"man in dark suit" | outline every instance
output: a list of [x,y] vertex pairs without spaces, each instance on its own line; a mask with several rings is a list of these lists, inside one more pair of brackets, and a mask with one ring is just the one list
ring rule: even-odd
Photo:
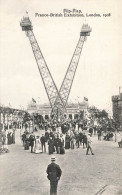
[[85,133],[83,133],[83,138],[82,136],[83,144],[83,148],[85,148],[85,146],[84,146],[85,144],[87,149],[87,135],[86,137]]
[[55,152],[54,143],[54,139],[53,141],[52,137],[50,137],[48,142],[49,154],[49,155],[53,154],[54,150]]
[[33,150],[35,138],[33,135],[30,135],[29,139],[31,148],[31,153],[33,153]]
[[101,140],[101,137],[102,133],[101,129],[98,129],[97,133],[98,135],[98,140],[102,141]]
[[42,153],[44,148],[44,152],[46,152],[46,146],[45,145],[46,141],[46,137],[44,135],[43,133],[42,136],[40,139],[42,147]]
[[47,177],[50,181],[50,195],[57,195],[57,188],[58,182],[60,179],[62,172],[61,168],[55,163],[55,158],[53,155],[51,158],[51,164],[48,165],[47,170],[48,171],[46,171],[48,175],[47,176]]
[[78,149],[79,147],[80,139],[78,131],[75,136],[76,141],[76,145]]
[[60,153],[61,139],[59,138],[59,134],[58,136],[57,134],[54,140],[54,143],[56,148],[57,154],[61,154]]

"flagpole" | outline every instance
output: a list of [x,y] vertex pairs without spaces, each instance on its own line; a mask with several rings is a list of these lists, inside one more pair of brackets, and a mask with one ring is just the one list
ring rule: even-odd
[[119,96],[121,92],[121,87],[119,85]]
[[33,114],[33,133],[34,131],[34,112]]

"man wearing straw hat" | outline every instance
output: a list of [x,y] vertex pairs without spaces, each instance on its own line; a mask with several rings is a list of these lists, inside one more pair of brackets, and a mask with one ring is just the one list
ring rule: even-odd
[[51,164],[48,165],[47,170],[48,171],[46,171],[48,175],[47,176],[47,177],[50,181],[50,195],[57,195],[57,188],[58,182],[60,179],[62,172],[61,168],[55,163],[55,156],[52,156],[51,159]]
[[92,134],[88,134],[87,139],[87,148],[86,155],[90,155],[88,153],[90,149],[92,155],[94,155],[93,150],[92,152],[91,144],[92,142],[90,136]]

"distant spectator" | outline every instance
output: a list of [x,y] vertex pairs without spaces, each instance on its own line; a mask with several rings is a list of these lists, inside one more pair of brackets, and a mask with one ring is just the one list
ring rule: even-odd
[[122,148],[122,138],[120,142],[118,142],[119,147]]
[[94,155],[93,151],[92,150],[91,145],[92,141],[90,137],[90,134],[88,134],[87,141],[87,148],[86,155],[90,154],[88,153],[90,149],[92,155]]
[[86,137],[85,133],[83,133],[83,139],[82,137],[83,143],[83,148],[85,148],[85,145],[87,149],[87,135]]
[[98,135],[98,140],[102,141],[101,140],[101,136],[102,134],[101,129],[98,129],[97,133]]
[[26,134],[24,132],[22,135],[23,146],[24,146],[26,137]]
[[[42,152],[46,152],[46,145],[45,147],[46,140],[46,138],[43,133],[42,136],[40,139],[42,147]],[[44,149],[44,150],[43,151],[43,149]]]
[[50,137],[48,142],[49,148],[49,155],[52,154],[53,154],[54,150],[54,142],[52,138],[53,137]]
[[66,132],[65,143],[65,149],[69,149],[70,147],[70,137]]
[[89,129],[89,132],[92,138],[93,131],[93,128],[91,126]]
[[33,150],[35,138],[33,135],[30,135],[29,142],[30,140],[31,152],[31,153],[35,152]]

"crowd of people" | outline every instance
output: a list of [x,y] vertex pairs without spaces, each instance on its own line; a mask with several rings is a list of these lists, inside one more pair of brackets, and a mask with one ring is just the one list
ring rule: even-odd
[[2,132],[2,146],[0,148],[0,154],[5,152],[6,153],[9,151],[8,146],[8,145],[15,144],[15,131],[13,131],[15,130],[11,131],[5,132],[7,131]]
[[[95,132],[92,128],[89,128],[89,132],[88,132],[84,130],[83,131],[81,127],[80,126],[77,130],[75,126],[75,128],[67,129],[66,133],[62,132],[62,128],[59,132],[59,130],[54,130],[50,129],[44,131],[46,132],[40,136],[38,135],[34,135],[34,133],[29,134],[28,131],[26,131],[22,134],[22,138],[23,144],[25,150],[29,150],[30,147],[31,149],[31,153],[42,153],[47,152],[49,155],[54,153],[61,154],[65,154],[65,150],[78,148],[83,147],[81,148],[86,148],[90,149],[90,142],[88,138],[89,136],[92,137],[93,133],[96,134],[96,130]],[[85,152],[88,153],[88,152],[89,151]]]
[[87,121],[76,121],[71,120],[66,122],[62,124],[58,123],[53,123],[46,121],[48,122],[43,123],[43,125],[40,124],[37,128],[37,125],[34,130],[36,132],[41,132],[41,129],[45,131],[45,133],[40,136],[33,133],[29,134],[26,130],[22,136],[23,145],[25,150],[29,150],[30,147],[31,149],[31,153],[43,153],[45,152],[49,154],[57,153],[58,154],[65,154],[65,150],[78,148],[82,147],[83,148],[87,148],[86,155],[90,150],[92,155],[92,152],[93,154],[91,147],[90,141],[89,141],[92,137],[93,135],[97,135],[99,141],[103,140],[108,141],[113,140],[114,135],[113,131],[108,127],[110,126],[103,125],[105,126],[99,125],[94,125],[88,126]]
[[65,153],[64,146],[64,141],[63,134],[55,133],[52,131],[48,132],[50,131],[45,131],[45,134],[40,135],[42,136],[36,135],[36,136],[33,134],[28,134],[28,132],[24,132],[22,136],[23,145],[25,150],[29,150],[29,146],[31,149],[31,153],[41,153],[48,152],[50,154],[54,154],[52,153],[57,152],[59,154],[63,154]]
[[2,133],[2,145],[8,145],[15,144],[15,131],[13,130],[14,131],[10,131]]
[[[85,123],[74,121],[68,121],[62,124],[58,123],[52,123],[46,122],[43,127],[43,133],[45,129],[45,133],[40,136],[41,135],[35,135],[38,134],[38,131],[41,132],[40,128],[36,126],[35,126],[34,130],[35,134],[33,133],[30,134],[28,129],[25,126],[25,131],[22,136],[23,145],[25,150],[29,150],[29,148],[31,148],[31,152],[38,153],[49,152],[47,153],[52,154],[55,152],[59,154],[65,154],[65,150],[72,148],[70,149],[78,148],[81,146],[84,148],[88,146],[88,142],[87,138],[88,134],[89,133],[91,137],[97,134],[99,142],[102,139],[108,141],[112,140],[114,135],[110,130],[106,131],[103,127],[99,126],[89,126]],[[14,131],[9,132],[9,130],[6,135],[7,144],[9,145],[13,143],[15,143],[15,135]],[[3,143],[5,140],[3,135],[3,137]]]

